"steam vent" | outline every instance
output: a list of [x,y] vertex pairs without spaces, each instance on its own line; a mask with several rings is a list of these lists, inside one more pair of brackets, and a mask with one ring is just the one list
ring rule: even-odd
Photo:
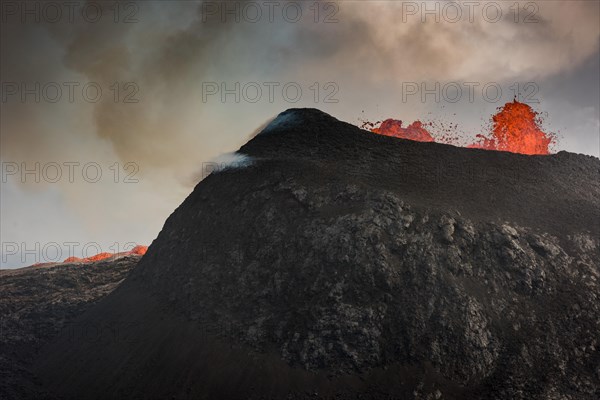
[[165,223],[163,229],[125,280],[111,293],[79,314],[73,324],[118,327],[93,340],[63,332],[48,340],[29,367],[37,385],[29,392],[32,398],[87,399],[461,399],[597,399],[600,388],[600,159],[563,152],[552,155],[528,155],[406,140],[362,130],[315,109],[290,109],[280,114],[237,152],[249,161],[216,171],[199,183]]

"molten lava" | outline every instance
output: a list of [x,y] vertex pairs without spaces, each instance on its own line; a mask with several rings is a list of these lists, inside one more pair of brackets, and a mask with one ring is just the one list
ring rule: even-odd
[[147,251],[149,246],[137,245],[130,251],[130,254],[144,255]]
[[148,247],[141,245],[136,245],[132,250],[124,252],[116,253],[103,252],[90,257],[83,258],[75,257],[69,257],[62,262],[64,263],[85,263],[98,261],[106,259],[113,257],[119,257],[129,255],[144,255],[147,251]]
[[394,137],[418,141],[425,142],[433,142],[434,140],[430,133],[425,129],[423,128],[423,124],[419,121],[415,121],[406,128],[402,128],[402,121],[393,119],[384,120],[379,127],[372,129],[372,132]]
[[488,138],[478,135],[482,140],[478,143],[473,144],[467,147],[474,148],[480,148],[488,150],[495,150],[532,155],[537,154],[545,155],[550,154],[549,145],[553,142],[553,138],[542,131],[540,127],[541,121],[539,114],[526,104],[515,101],[504,105],[496,115],[492,117],[493,125],[492,134],[493,138]]
[[[471,148],[476,148],[488,150],[505,151],[530,155],[538,154],[545,155],[550,154],[549,146],[554,142],[554,138],[550,135],[543,132],[540,127],[541,121],[539,114],[526,104],[514,100],[501,107],[498,113],[492,117],[492,126],[491,137],[483,135],[475,135],[480,140],[466,147]],[[431,133],[425,129],[420,121],[416,121],[406,128],[402,128],[402,121],[390,119],[381,122],[380,127],[375,127],[376,123],[364,122],[361,128],[383,135],[424,142],[432,142],[436,141]],[[445,143],[455,144],[443,137]]]

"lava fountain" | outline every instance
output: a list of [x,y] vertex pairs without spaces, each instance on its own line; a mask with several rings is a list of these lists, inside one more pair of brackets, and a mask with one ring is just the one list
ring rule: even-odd
[[387,119],[381,123],[380,127],[372,129],[373,132],[389,136],[424,142],[434,142],[434,140],[430,133],[425,129],[420,121],[415,121],[406,128],[402,128],[402,121],[391,119]]
[[[554,137],[542,131],[541,126],[541,116],[528,105],[515,100],[505,104],[492,118],[492,129],[489,136],[477,135],[479,141],[466,147],[471,148],[476,148],[488,150],[505,151],[530,155],[546,155],[550,154],[549,146],[554,143]],[[423,127],[423,123],[417,120],[406,128],[402,128],[402,121],[392,119],[388,119],[380,123],[379,127],[375,127],[376,123],[364,122],[361,127],[378,134],[423,142],[435,142],[434,136]]]
[[492,134],[493,138],[486,138],[480,135],[481,142],[467,146],[473,148],[481,148],[489,150],[495,150],[532,155],[537,154],[550,154],[549,145],[553,142],[553,138],[549,135],[543,132],[540,127],[541,121],[539,114],[526,104],[516,101],[505,104],[496,115],[492,117],[493,125]]

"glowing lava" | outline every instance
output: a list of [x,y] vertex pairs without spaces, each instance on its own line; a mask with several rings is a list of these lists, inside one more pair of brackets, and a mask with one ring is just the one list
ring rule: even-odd
[[138,245],[131,250],[126,252],[114,253],[105,252],[97,254],[93,256],[84,258],[74,257],[69,257],[62,262],[64,263],[85,263],[98,261],[106,259],[113,257],[119,257],[129,255],[143,255],[147,252],[148,246]]
[[394,137],[418,141],[425,142],[434,142],[433,138],[427,130],[423,128],[423,124],[419,121],[415,121],[406,128],[402,128],[402,120],[387,119],[380,124],[379,128],[373,128],[372,132]]
[[137,245],[128,253],[132,254],[143,255],[147,253],[148,247],[149,246]]
[[[554,138],[550,135],[543,132],[540,127],[541,121],[539,114],[526,104],[514,100],[504,105],[492,118],[492,127],[491,136],[476,135],[480,140],[466,147],[471,148],[476,148],[488,150],[505,151],[530,155],[538,154],[545,155],[550,154],[549,146],[554,143]],[[380,127],[375,127],[376,123],[364,122],[361,128],[371,130],[372,132],[388,136],[424,142],[435,142],[434,136],[424,128],[421,122],[417,121],[405,128],[402,127],[402,121],[390,119],[381,122]],[[449,143],[448,139],[442,141]]]
[[550,154],[549,147],[554,139],[540,129],[541,121],[539,114],[526,104],[516,101],[505,104],[496,115],[492,117],[493,125],[492,134],[492,138],[487,138],[481,135],[478,135],[482,140],[478,143],[473,144],[467,147],[474,148],[480,148],[488,150],[495,150],[532,155],[537,154],[545,155]]

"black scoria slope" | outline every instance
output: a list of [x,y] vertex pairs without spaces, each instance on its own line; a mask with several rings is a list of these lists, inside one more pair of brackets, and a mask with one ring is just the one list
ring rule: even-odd
[[550,156],[529,156],[399,140],[366,132],[314,109],[295,109],[284,112],[238,151],[251,159],[250,165],[227,168],[204,179],[166,221],[163,229],[133,272],[118,289],[82,317],[80,321],[127,321],[121,339],[103,343],[57,339],[37,362],[37,371],[49,389],[61,398],[226,399],[244,398],[555,399],[561,398],[594,399],[599,390],[600,252],[600,160],[564,152]]
[[73,323],[76,319],[100,299],[114,290],[128,274],[141,258],[137,255],[128,255],[87,263],[51,263],[15,269],[0,270],[0,313],[1,317],[0,346],[0,399],[5,400],[34,399],[42,399],[47,396],[39,381],[31,372],[31,367],[43,346],[59,334],[98,340],[103,335],[111,335],[116,327]]

